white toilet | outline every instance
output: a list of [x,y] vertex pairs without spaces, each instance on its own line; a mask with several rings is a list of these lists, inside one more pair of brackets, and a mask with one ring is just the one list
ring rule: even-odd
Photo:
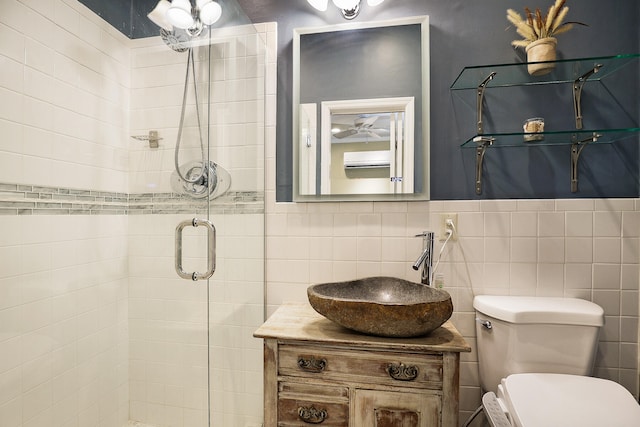
[[480,381],[483,392],[495,392],[501,409],[505,412],[510,423],[516,427],[543,427],[558,426],[567,427],[640,426],[640,406],[626,389],[612,381],[589,377],[592,372],[598,340],[599,330],[604,325],[604,313],[601,307],[588,301],[570,298],[501,296],[475,296],[473,304],[477,318],[476,326]]

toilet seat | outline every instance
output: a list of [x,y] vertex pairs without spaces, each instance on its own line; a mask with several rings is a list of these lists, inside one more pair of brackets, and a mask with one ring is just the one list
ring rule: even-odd
[[600,427],[605,426],[628,427],[640,427],[640,406],[625,388],[613,381],[590,377],[564,374],[549,374],[527,373],[525,374],[514,374],[503,379],[498,391],[499,400],[505,407],[511,421],[515,427],[547,427],[551,426],[574,427]]

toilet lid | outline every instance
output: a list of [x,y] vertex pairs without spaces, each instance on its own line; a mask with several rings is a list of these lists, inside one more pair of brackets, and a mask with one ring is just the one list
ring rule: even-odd
[[519,427],[547,427],[552,426],[575,427],[601,427],[605,426],[628,427],[640,427],[640,406],[625,388],[613,381],[590,377],[561,374],[515,374],[503,379],[502,384],[507,407],[515,425]]

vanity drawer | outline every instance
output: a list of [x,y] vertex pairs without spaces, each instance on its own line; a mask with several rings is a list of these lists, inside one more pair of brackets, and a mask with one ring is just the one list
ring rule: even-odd
[[442,389],[442,356],[438,354],[408,354],[397,352],[328,349],[323,347],[288,345],[280,345],[279,350],[279,375],[324,379],[339,381],[351,381],[386,385],[438,389]]
[[333,386],[291,382],[286,381],[278,383],[278,426],[307,426],[313,424],[321,424],[325,426],[347,426],[349,421],[349,391],[348,387]]

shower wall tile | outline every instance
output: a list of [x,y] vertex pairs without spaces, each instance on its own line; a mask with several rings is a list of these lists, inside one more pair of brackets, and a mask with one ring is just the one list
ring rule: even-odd
[[4,136],[0,140],[0,152],[15,153],[19,153],[22,147],[23,143],[24,128],[17,123],[6,120],[0,119],[0,134]]
[[[3,181],[52,184],[65,185],[82,179],[89,186],[101,189],[120,190],[126,186],[126,171],[121,168],[123,152],[113,148],[120,146],[128,124],[125,109],[115,105],[128,105],[128,75],[129,57],[116,52],[126,51],[127,40],[99,19],[87,20],[83,7],[73,2],[47,2],[49,7],[37,2],[22,2],[11,0],[2,3],[0,59],[4,69],[2,86],[10,88],[3,98],[5,108],[0,108],[0,120],[7,120],[25,129],[23,139],[11,144],[13,148],[5,149],[10,143],[3,141],[0,150],[19,153],[24,157],[10,163],[23,169],[6,172]],[[69,150],[70,156],[52,159],[52,142],[62,135],[71,136],[76,144],[91,144],[90,148],[76,155],[77,150]],[[78,24],[83,15],[83,31],[101,35],[93,44],[88,44]],[[87,156],[92,150],[97,155]]]
[[[262,35],[253,34],[253,29],[239,27],[239,34],[222,34],[221,43],[214,42],[212,53],[212,101],[209,112],[212,125],[209,130],[213,148],[211,158],[232,174],[232,191],[262,191],[264,187],[264,152],[255,150],[264,143],[265,104],[265,87],[264,78],[267,66]],[[151,130],[157,130],[162,138],[159,149],[151,149],[143,142],[130,141],[131,153],[128,169],[136,171],[129,186],[131,192],[152,191],[166,192],[170,191],[168,178],[174,168],[173,160],[179,125],[186,69],[186,54],[174,52],[166,47],[158,37],[133,41],[132,64],[131,130],[133,135],[146,135]],[[180,163],[200,159],[199,140],[193,91],[189,89],[184,121],[185,125],[181,141]],[[201,73],[203,68],[201,51],[196,50],[196,72]],[[207,111],[203,106],[200,112],[202,117],[206,116]],[[201,97],[206,93],[201,87]]]
[[[13,60],[21,64],[24,57],[24,53],[26,40],[25,36],[19,31],[8,26],[2,18],[0,18],[0,53],[5,58]],[[20,84],[17,89],[21,88]]]
[[[246,34],[228,34],[212,49],[221,59],[213,61],[214,99],[211,105],[211,158],[231,173],[233,185],[230,193],[211,204],[211,218],[217,230],[217,252],[216,271],[208,291],[206,283],[180,280],[173,271],[175,227],[190,211],[206,215],[205,204],[176,199],[168,185],[174,166],[174,154],[186,66],[186,55],[173,52],[158,38],[132,41],[132,96],[131,135],[147,135],[149,130],[158,130],[162,139],[158,149],[150,149],[144,141],[129,140],[131,180],[129,184],[130,274],[130,348],[131,418],[153,425],[173,420],[176,426],[204,426],[206,418],[207,315],[205,301],[209,296],[211,304],[211,365],[214,379],[212,393],[214,423],[221,425],[259,424],[262,417],[262,390],[255,387],[255,378],[262,376],[262,341],[252,338],[252,332],[263,322],[264,310],[264,150],[260,146],[265,144],[263,95],[266,85],[256,82],[256,76],[263,76],[264,61],[257,58],[263,54],[251,28],[246,28]],[[193,100],[189,94],[179,162],[200,158]],[[203,240],[185,238],[185,265],[204,266],[206,247]],[[238,422],[236,412],[244,412],[247,423]],[[309,244],[300,240],[294,250],[301,250]],[[290,246],[279,249],[295,253]]]
[[8,152],[0,152],[0,162],[3,166],[0,170],[0,180],[4,182],[11,181],[23,181],[23,169],[22,164],[23,158],[19,154]]
[[[73,243],[51,230],[64,224],[55,217],[16,217],[12,220],[0,223],[0,233],[11,236],[13,227],[21,231],[22,243],[17,247],[13,241],[8,247],[2,242],[2,252],[8,252],[2,259],[3,277],[0,281],[3,303],[0,307],[1,329],[2,367],[17,366],[18,379],[23,385],[15,388],[16,393],[25,390],[22,396],[24,421],[35,422],[36,417],[42,417],[45,424],[52,422],[50,414],[59,398],[54,401],[45,396],[57,396],[62,393],[60,377],[76,376],[81,368],[86,376],[96,380],[79,385],[84,389],[87,404],[98,405],[98,377],[111,376],[111,383],[103,382],[105,392],[111,391],[115,397],[126,375],[116,374],[117,366],[127,361],[121,357],[104,357],[127,343],[125,331],[126,319],[118,315],[120,305],[126,307],[123,290],[127,283],[126,254],[116,242],[125,238],[117,231],[123,229],[122,218],[114,217],[109,222],[98,216],[87,222],[87,233],[82,235],[84,244],[77,246],[83,253],[89,252],[89,257],[72,259],[73,254],[78,254]],[[66,397],[83,392],[69,385],[64,391]],[[68,250],[67,259],[63,263],[57,253],[61,250]],[[97,231],[104,226],[112,231],[108,238]],[[8,425],[3,413],[0,417],[3,425]],[[18,359],[11,358],[19,348]],[[11,254],[17,254],[20,258],[13,259]]]
[[25,39],[25,55],[24,64],[28,67],[41,72],[47,75],[54,75],[54,59],[56,54],[54,50],[32,39]]
[[0,88],[0,97],[2,97],[3,101],[0,105],[0,118],[6,120],[19,123],[22,121],[25,105],[25,101],[22,94],[5,88]]
[[6,89],[18,92],[23,92],[24,82],[24,64],[14,60],[7,56],[2,56],[0,59],[0,65],[2,66],[3,72],[0,78],[0,86]]
[[[182,215],[142,215],[129,217],[131,258],[130,271],[132,286],[130,295],[131,412],[132,418],[151,424],[164,422],[157,414],[177,411],[185,416],[176,420],[176,425],[192,426],[201,425],[206,416],[206,368],[207,358],[206,309],[207,287],[205,282],[192,282],[177,278],[172,266],[175,224],[184,219]],[[250,386],[261,373],[262,357],[260,340],[250,339],[252,332],[263,322],[263,241],[264,229],[262,215],[237,215],[213,216],[218,235],[217,269],[211,283],[211,322],[216,325],[211,336],[212,368],[216,379],[212,399],[226,402],[233,407],[246,406],[245,413],[256,419],[261,417],[261,392]],[[215,406],[214,418],[224,418],[222,407]],[[239,390],[256,390],[240,395]],[[196,420],[197,424],[188,424],[188,420]]]
[[[97,17],[91,19],[84,7],[73,1],[24,1],[6,0],[0,4],[0,90],[3,101],[0,108],[0,211],[5,214],[0,222],[0,300],[0,341],[3,384],[11,387],[11,394],[0,390],[0,425],[122,425],[128,420],[127,327],[127,270],[126,227],[127,177],[126,146],[121,141],[127,137],[129,78],[128,40]],[[117,199],[123,192],[125,207]]]

